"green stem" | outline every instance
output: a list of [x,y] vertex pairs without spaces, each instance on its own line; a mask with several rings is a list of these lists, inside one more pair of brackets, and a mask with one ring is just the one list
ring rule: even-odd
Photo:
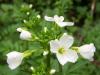
[[63,75],[63,67],[59,62],[59,75]]
[[50,63],[51,59],[50,61],[50,56],[51,54],[49,50],[49,54],[48,54],[46,59],[47,61],[46,65],[47,63],[46,71],[47,69],[47,75],[50,75],[50,70],[51,68]]
[[46,65],[45,71],[46,75],[50,75],[50,70],[51,68],[50,63],[51,59],[50,61],[51,53],[49,47],[46,46],[45,43],[41,43],[43,47],[44,50],[48,50],[49,54],[48,52],[48,55],[46,55],[44,62]]
[[26,57],[31,56],[29,55],[33,55],[31,54],[36,51],[33,50],[27,50],[23,52],[23,56]]
[[29,46],[29,45],[28,41],[24,41],[25,46],[24,44],[25,49],[24,47],[24,49],[27,50]]
[[56,40],[58,33],[59,35],[60,30],[59,26],[55,23],[54,22],[55,30],[56,30],[55,34],[56,34],[55,38]]

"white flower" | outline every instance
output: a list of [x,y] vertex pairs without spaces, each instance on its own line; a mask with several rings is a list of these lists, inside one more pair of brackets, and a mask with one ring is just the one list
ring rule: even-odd
[[21,32],[20,35],[20,39],[25,40],[30,40],[32,37],[31,33],[28,31],[24,30],[21,28],[17,28],[17,31]]
[[64,17],[62,16],[55,15],[54,17],[50,17],[46,16],[43,18],[47,21],[55,21],[53,22],[57,23],[57,25],[61,27],[68,26],[73,26],[75,24],[72,22],[62,22],[64,21]]
[[58,40],[57,39],[55,40],[51,40],[50,43],[50,51],[53,53],[55,53],[58,60],[61,65],[63,65],[67,63],[68,62],[76,63],[75,62],[77,61],[78,57],[77,52],[74,50],[70,49],[70,48],[72,45],[74,41],[74,38],[71,36],[64,33],[62,37]]
[[91,44],[87,44],[79,47],[79,52],[82,57],[91,61],[93,61],[93,59],[94,53],[96,49],[93,43],[89,43]]
[[20,38],[23,40],[28,40],[32,38],[30,37],[32,37],[30,32],[26,31],[22,31],[20,35]]
[[9,68],[13,70],[14,69],[18,67],[21,63],[24,57],[23,58],[23,53],[17,52],[18,51],[14,51],[7,54],[7,62],[9,66]]
[[51,75],[55,73],[57,71],[55,69],[51,69],[50,72]]

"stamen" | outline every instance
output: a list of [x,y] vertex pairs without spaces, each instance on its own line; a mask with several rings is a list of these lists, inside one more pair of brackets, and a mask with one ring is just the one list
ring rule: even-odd
[[58,53],[63,54],[65,53],[65,49],[63,48],[59,48]]

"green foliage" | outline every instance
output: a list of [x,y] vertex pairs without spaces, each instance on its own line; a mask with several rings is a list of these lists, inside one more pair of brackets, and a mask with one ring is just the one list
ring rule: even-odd
[[[91,9],[90,9],[89,5],[92,2],[88,3],[87,2],[88,1],[74,0],[30,0],[14,0],[13,3],[9,4],[11,3],[5,4],[7,3],[1,3],[0,6],[0,50],[1,57],[0,58],[0,75],[40,75],[45,75],[47,65],[46,64],[46,57],[42,58],[43,57],[42,52],[48,50],[49,46],[48,42],[53,39],[59,38],[63,33],[68,31],[69,33],[74,35],[76,40],[75,43],[81,45],[79,44],[89,43],[93,42],[95,45],[97,49],[96,53],[95,54],[95,61],[98,62],[100,61],[100,55],[99,57],[100,51],[100,41],[99,43],[100,37],[100,19],[99,15],[100,11],[99,6],[100,6],[100,2],[98,1],[96,5],[96,17],[95,21],[93,21],[93,17],[90,13]],[[69,63],[64,66],[63,69],[64,75],[100,75],[100,65],[94,62],[89,62],[80,58],[78,63],[73,64]],[[31,56],[28,58],[24,59],[24,60],[21,66],[16,69],[17,70],[12,71],[6,66],[8,66],[6,62],[6,55],[9,51],[10,52],[14,50],[22,52],[26,50],[35,50],[38,52],[33,53],[34,57],[32,56]],[[55,33],[56,25],[53,23],[49,23],[45,21],[43,16],[47,15],[52,16],[56,14],[64,16],[66,21],[74,21],[75,23],[75,27],[67,27],[60,29],[58,26],[58,31],[57,29]],[[19,33],[15,29],[19,27],[22,27],[26,29],[32,33],[32,35],[34,40],[37,36],[39,39],[39,43],[37,40],[31,41],[24,41],[19,39]],[[51,68],[53,68],[57,70],[56,74],[54,75],[58,75],[59,73],[59,67],[58,62],[54,55],[53,54],[53,58],[51,58]],[[30,68],[32,65],[35,69],[35,72],[32,74],[32,72]],[[41,18],[40,19],[36,17],[39,13],[41,16]],[[47,32],[45,34],[44,30],[44,26],[45,27],[47,28]],[[29,4],[33,4],[33,7],[31,8],[30,9]],[[88,4],[84,4],[85,2]]]

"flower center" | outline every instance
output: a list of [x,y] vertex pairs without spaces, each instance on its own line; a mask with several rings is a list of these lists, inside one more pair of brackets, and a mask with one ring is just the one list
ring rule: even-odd
[[65,49],[63,48],[59,48],[58,53],[63,54],[65,53]]

